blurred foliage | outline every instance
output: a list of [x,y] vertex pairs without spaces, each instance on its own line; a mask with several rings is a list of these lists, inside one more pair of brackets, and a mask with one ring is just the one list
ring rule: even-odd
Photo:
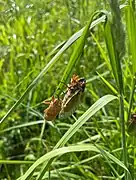
[[[104,0],[98,0],[94,1],[88,0],[67,0],[63,1],[59,0],[39,0],[41,1],[34,0],[24,1],[16,0],[0,0],[0,111],[0,118],[2,118],[27,88],[32,81],[55,54],[51,54],[52,50],[72,36],[76,32],[85,26],[92,13],[96,10],[109,9],[109,4]],[[39,84],[33,88],[23,102],[0,127],[0,159],[15,160],[22,160],[33,161],[52,149],[69,127],[75,120],[71,117],[64,122],[58,119],[55,121],[55,125],[48,123],[45,124],[45,131],[42,138],[42,144],[40,141],[40,137],[42,125],[38,122],[43,119],[42,115],[44,110],[47,106],[43,105],[42,101],[51,97],[55,92],[71,55],[73,51],[73,45],[62,55],[59,62],[41,79]],[[80,63],[75,65],[74,72],[81,77],[85,77],[88,82],[82,104],[75,114],[77,118],[100,97],[104,95],[112,92],[100,79],[97,72],[101,74],[105,73],[106,79],[113,87],[116,87],[112,72],[108,69],[103,57],[98,47],[96,42],[90,33],[87,39],[82,56],[80,59]],[[88,122],[84,125],[82,130],[71,138],[69,143],[73,144],[85,140],[90,141],[85,131],[87,131],[90,137],[94,137],[94,141],[104,145],[110,151],[120,148],[120,141],[115,140],[120,138],[120,127],[118,121],[118,106],[112,103],[108,107],[104,108]],[[1,172],[0,179],[15,179],[27,170],[29,164],[22,164],[19,165],[1,164],[0,167]],[[99,158],[92,163],[94,163],[91,170],[96,176],[112,175],[109,167],[105,165],[104,161]],[[103,25],[101,24],[93,28],[92,32],[107,56],[106,47],[104,41]],[[129,82],[131,65],[124,65],[127,69],[124,73],[126,82]],[[73,156],[66,155],[58,159],[63,162],[69,161],[74,162]],[[76,153],[80,160],[90,157],[90,152],[87,153]],[[128,83],[125,84],[126,96],[126,100],[129,99],[127,95],[131,91]],[[114,152],[119,159],[121,156],[121,152]],[[37,122],[37,125],[29,125],[28,122]],[[78,174],[78,168],[70,171]],[[16,128],[19,124],[24,124],[24,127]],[[11,127],[14,129],[3,131]],[[120,0],[120,4],[125,2]],[[91,162],[87,162],[88,167]]]

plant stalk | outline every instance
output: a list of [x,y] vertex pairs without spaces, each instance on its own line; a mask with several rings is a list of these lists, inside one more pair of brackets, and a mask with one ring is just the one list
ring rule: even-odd
[[[124,111],[124,100],[123,93],[121,93],[120,96],[119,101],[120,99],[120,113],[121,127],[122,141],[123,155],[123,161],[125,166],[127,167],[128,163],[127,158],[127,152],[126,141],[125,126]],[[125,173],[125,180],[127,180],[128,175],[126,174],[128,174],[126,170]]]

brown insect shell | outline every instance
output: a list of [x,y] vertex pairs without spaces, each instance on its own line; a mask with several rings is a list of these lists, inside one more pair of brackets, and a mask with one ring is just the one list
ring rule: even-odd
[[62,100],[56,98],[55,99],[53,95],[52,100],[51,102],[44,102],[45,104],[49,104],[49,107],[48,108],[44,110],[44,116],[46,120],[50,121],[54,120],[59,113],[61,109]]

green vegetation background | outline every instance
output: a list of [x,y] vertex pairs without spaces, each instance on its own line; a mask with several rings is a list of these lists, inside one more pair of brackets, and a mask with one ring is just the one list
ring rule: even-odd
[[[135,10],[134,1],[119,1],[91,0],[67,0],[63,1],[59,0],[35,0],[25,1],[1,0],[0,3],[0,117],[2,120],[0,126],[0,179],[14,180],[22,176],[22,179],[71,179],[126,179],[135,178],[135,137],[130,137],[126,131],[127,123],[131,112],[135,112],[135,81],[134,77],[136,69],[136,64],[135,59],[136,55],[135,50],[136,41],[135,37]],[[48,107],[41,102],[46,99],[50,99],[57,89],[61,89],[60,93],[65,92],[66,88],[61,83],[63,79],[66,85],[74,73],[86,79],[87,83],[83,99],[74,116],[67,119],[61,120],[57,118],[54,122],[45,122],[43,115],[43,110]],[[91,20],[97,23],[91,30],[86,29],[85,36],[80,40],[71,44],[70,46],[46,72],[46,66],[69,38],[85,26],[95,11],[103,11],[103,16],[100,14],[95,18]],[[44,160],[39,158],[49,152],[55,147],[59,148],[66,144],[66,148],[73,144],[74,149],[69,149],[70,153],[63,155],[67,150],[62,148],[57,156],[57,152],[53,150],[54,156],[51,157],[57,157],[50,167],[49,172],[45,173],[47,167],[35,165],[32,174],[29,168],[38,158],[43,165]],[[69,133],[69,141],[62,145],[55,146],[64,135],[77,120],[85,120],[84,114],[98,99],[98,110],[90,110],[87,115],[87,119],[80,129],[77,128],[77,132],[73,136]],[[26,90],[30,86],[29,90],[16,107],[13,106]],[[119,101],[115,100],[105,107],[106,104],[116,98],[104,96],[108,94],[114,95],[118,97]],[[45,67],[45,71],[38,80],[33,82],[33,81]],[[69,63],[73,53],[74,64],[70,66]],[[93,144],[91,152],[86,144],[88,143]],[[8,114],[8,110],[13,107],[12,112]],[[79,149],[78,144],[85,145]],[[96,20],[102,17],[99,24]],[[67,78],[65,73],[69,73]],[[101,101],[101,97],[106,98]],[[100,102],[104,102],[102,106]],[[96,112],[101,109],[97,114]],[[109,18],[109,21],[105,18]],[[78,53],[76,58],[76,52]]]

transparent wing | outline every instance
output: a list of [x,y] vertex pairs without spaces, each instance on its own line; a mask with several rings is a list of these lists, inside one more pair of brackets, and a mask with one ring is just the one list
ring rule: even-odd
[[59,118],[62,119],[66,118],[70,116],[74,113],[80,102],[81,97],[82,93],[83,92],[77,91],[72,97],[67,100],[65,104],[63,104],[62,108],[59,114]]

